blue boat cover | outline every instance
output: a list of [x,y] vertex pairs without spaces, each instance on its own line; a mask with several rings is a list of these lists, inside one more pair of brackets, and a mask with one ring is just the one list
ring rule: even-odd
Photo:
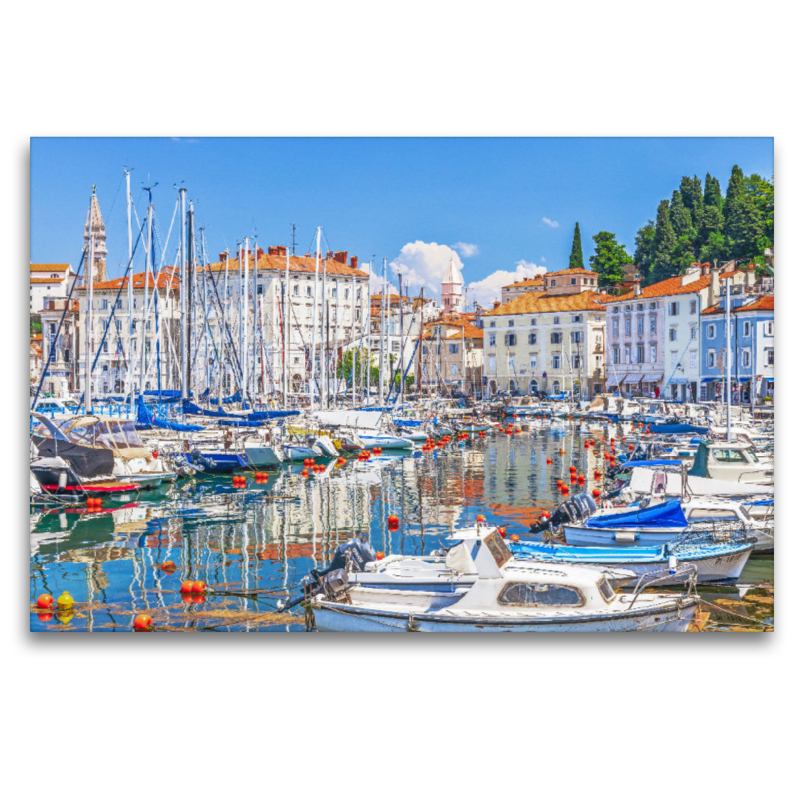
[[681,460],[659,459],[652,460],[637,460],[624,462],[623,465],[626,469],[634,467],[678,467],[682,464]]
[[195,415],[204,416],[220,419],[231,420],[240,424],[258,424],[266,420],[282,418],[299,415],[300,412],[296,410],[277,410],[261,412],[254,412],[244,415],[238,415],[223,411],[215,411],[202,408],[187,400],[183,400],[183,412]]
[[141,426],[146,426],[171,430],[192,432],[205,430],[204,426],[184,424],[167,420],[152,414],[143,401],[141,397],[137,397],[137,423]]
[[706,434],[710,428],[695,425],[675,423],[671,424],[663,423],[665,424],[650,424],[649,426],[652,433],[677,434],[693,433],[702,434]]
[[633,527],[637,528],[676,527],[685,528],[688,524],[680,503],[676,500],[657,504],[643,509],[639,508],[617,514],[608,514],[590,517],[585,521],[588,528],[613,528],[622,527],[629,528]]
[[664,545],[645,547],[638,546],[622,548],[618,547],[591,547],[547,544],[534,542],[511,542],[509,546],[515,558],[533,558],[537,560],[552,561],[564,561],[578,563],[588,563],[655,562],[666,561],[667,557]]

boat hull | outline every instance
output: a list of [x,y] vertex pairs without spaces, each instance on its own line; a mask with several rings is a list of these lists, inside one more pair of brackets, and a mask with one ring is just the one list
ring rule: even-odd
[[567,544],[577,546],[627,547],[644,546],[660,546],[666,544],[684,533],[685,528],[672,527],[668,528],[637,529],[631,528],[593,528],[564,525],[564,534]]
[[451,633],[498,633],[653,632],[686,632],[693,619],[698,600],[694,598],[687,598],[661,607],[623,613],[577,617],[568,620],[552,618],[522,621],[488,617],[454,618],[439,614],[409,614],[404,612],[373,609],[357,609],[350,605],[318,601],[313,604],[315,627],[322,632],[377,632],[387,633],[410,632]]
[[281,464],[283,459],[275,448],[270,446],[245,446],[245,455],[250,465],[256,468],[274,466]]

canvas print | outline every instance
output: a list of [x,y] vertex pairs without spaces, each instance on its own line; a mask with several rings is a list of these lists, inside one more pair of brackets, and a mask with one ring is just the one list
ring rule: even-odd
[[31,140],[30,344],[30,629],[43,633],[292,632],[468,633],[611,632],[715,633],[770,632],[774,623],[774,170],[771,138],[174,138],[36,138]]

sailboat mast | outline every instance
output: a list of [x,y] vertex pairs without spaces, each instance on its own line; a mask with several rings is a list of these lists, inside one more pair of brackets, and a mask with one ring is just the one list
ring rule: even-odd
[[188,292],[187,277],[187,241],[185,195],[186,188],[179,189],[181,208],[181,231],[180,250],[181,254],[180,269],[180,292],[181,342],[181,399],[187,399],[188,378],[187,373],[187,299]]
[[385,351],[385,318],[386,288],[386,258],[383,258],[383,264],[380,315],[380,338],[379,355],[380,359],[379,370],[379,403],[383,406],[384,398],[384,373]]
[[248,328],[247,324],[248,308],[248,291],[249,287],[248,283],[249,265],[249,237],[245,237],[244,244],[244,257],[242,277],[243,292],[241,302],[242,330],[241,356],[243,401],[250,398],[249,383],[248,379],[249,375],[248,352]]
[[314,385],[316,374],[316,339],[317,317],[318,298],[319,288],[319,267],[321,235],[321,227],[318,226],[316,240],[315,275],[312,314],[311,368],[309,386],[309,404],[313,408],[314,398]]
[[131,205],[132,201],[130,187],[130,171],[125,169],[126,185],[127,222],[128,240],[128,256],[129,274],[127,278],[129,330],[128,345],[128,362],[127,381],[131,412],[133,414],[134,399],[133,376],[133,349],[132,344],[134,332],[133,299],[133,270],[131,265],[133,248],[132,237],[132,212]]
[[328,367],[327,360],[329,344],[329,330],[327,286],[327,262],[328,260],[327,255],[323,262],[322,291],[322,305],[321,328],[322,332],[321,343],[321,380],[322,384],[321,389],[321,407],[327,410],[328,390]]
[[731,443],[731,388],[732,366],[731,340],[730,305],[730,289],[731,277],[729,276],[726,281],[726,383],[727,429],[726,434],[727,438],[727,442]]
[[353,409],[356,405],[356,358],[355,337],[356,301],[356,279],[354,274],[352,278],[351,313],[351,373],[352,395]]
[[[257,332],[259,329],[258,320],[259,316],[258,311],[258,295],[257,290],[258,268],[258,243],[255,239],[254,246],[254,263],[252,292],[253,310],[252,362],[252,376],[251,385],[253,397],[255,398],[257,386],[256,372]],[[266,388],[262,382],[262,391]]]
[[283,397],[284,407],[288,409],[288,373],[290,357],[290,321],[291,313],[289,309],[289,303],[290,291],[289,287],[290,271],[290,252],[287,246],[286,253],[286,262],[284,286],[284,325],[283,348]]
[[192,368],[192,348],[194,297],[195,253],[195,236],[193,203],[189,204],[189,226],[188,234],[189,240],[187,248],[187,259],[188,273],[187,277],[188,293],[187,302],[188,310],[187,321],[186,378],[185,389],[186,397],[191,397],[191,389],[193,381]]
[[[93,232],[90,237],[89,250],[89,259],[86,272],[87,278],[87,310],[85,370],[84,387],[84,407],[87,414],[91,414],[92,402],[92,364],[94,352],[93,291],[93,275],[95,244],[95,238]],[[89,227],[90,233],[92,229],[92,220],[90,211]]]

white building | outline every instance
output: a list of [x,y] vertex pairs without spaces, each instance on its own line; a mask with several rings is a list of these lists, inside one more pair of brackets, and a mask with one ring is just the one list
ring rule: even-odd
[[30,263],[30,314],[37,314],[41,312],[45,304],[45,298],[67,297],[75,277],[75,273],[72,269],[70,264],[63,263]]

